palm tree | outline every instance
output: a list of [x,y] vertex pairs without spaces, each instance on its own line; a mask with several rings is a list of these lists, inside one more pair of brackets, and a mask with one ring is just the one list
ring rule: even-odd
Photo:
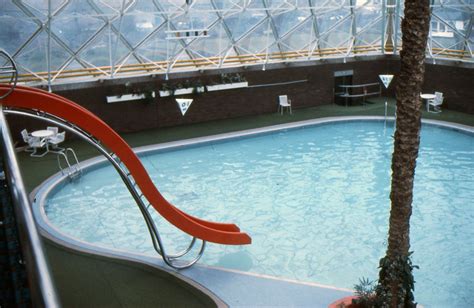
[[405,7],[404,16],[401,27],[402,33],[401,70],[396,82],[397,115],[394,148],[392,159],[391,206],[389,225],[388,246],[385,257],[380,260],[379,283],[377,289],[377,297],[380,301],[380,305],[386,307],[411,307],[415,305],[412,291],[414,286],[414,282],[412,272],[413,266],[410,259],[410,238],[409,234],[412,209],[413,189],[416,161],[419,151],[422,103],[419,94],[423,83],[425,52],[429,30],[430,18],[429,0],[405,0]]

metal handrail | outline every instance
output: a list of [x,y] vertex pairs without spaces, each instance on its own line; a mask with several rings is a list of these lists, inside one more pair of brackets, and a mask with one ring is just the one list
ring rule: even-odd
[[188,254],[192,250],[197,238],[193,238],[187,248],[176,254],[167,254],[158,230],[145,204],[141,194],[130,177],[131,176],[125,166],[121,163],[119,159],[114,158],[115,154],[109,152],[101,145],[99,141],[82,129],[60,118],[48,113],[31,110],[17,109],[8,108],[3,111],[8,114],[12,114],[30,117],[48,122],[56,125],[74,134],[94,147],[111,163],[118,173],[138,206],[142,214],[150,234],[154,248],[161,256],[164,262],[169,266],[176,269],[182,269],[190,267],[198,261],[204,253],[206,241],[202,240],[201,246],[195,258],[186,262],[177,259]]
[[23,254],[25,258],[28,278],[33,306],[38,307],[60,307],[55,288],[51,277],[51,273],[45,255],[44,249],[32,214],[31,207],[21,175],[12,140],[8,125],[1,107],[0,107],[0,116],[1,144],[3,151],[3,155],[6,177],[14,205],[15,214],[20,235],[20,242]]
[[[56,152],[57,156],[57,163],[62,175],[67,175],[71,180],[82,174],[82,170],[79,164],[79,161],[76,154],[73,149],[69,148],[67,148],[63,151]],[[72,153],[75,162],[74,166],[70,164],[68,156],[68,153]],[[61,156],[65,161],[67,166],[64,169],[63,167],[60,160]]]
[[[13,92],[15,88],[18,81],[18,71],[16,67],[16,64],[12,57],[5,51],[2,49],[0,49],[0,55],[6,57],[10,63],[10,65],[6,66],[0,67],[0,75],[7,74],[11,74],[10,81],[9,79],[8,83],[11,84],[11,89],[3,95],[0,96],[0,100],[6,97]],[[0,77],[1,81],[3,78],[3,82],[9,78],[7,77]]]

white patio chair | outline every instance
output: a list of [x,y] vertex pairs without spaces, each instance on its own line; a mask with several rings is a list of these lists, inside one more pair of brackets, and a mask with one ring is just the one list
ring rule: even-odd
[[28,145],[25,149],[24,151],[27,152],[32,152],[35,150],[29,146],[30,140],[33,137],[31,136],[30,136],[26,128],[21,131],[21,133],[24,143]]
[[[47,145],[44,139],[43,138],[35,137],[31,136],[31,137],[29,140],[28,144],[33,150],[33,152],[29,155],[32,157],[41,157],[45,156],[48,152]],[[43,153],[39,154],[37,153],[38,149],[44,148],[46,145],[46,149]]]
[[442,111],[441,110],[440,106],[442,105],[443,101],[443,93],[441,92],[435,92],[435,98],[431,100],[428,101],[428,112],[434,113],[438,113]]
[[291,100],[287,98],[289,97],[286,95],[280,95],[279,98],[279,105],[278,110],[282,115],[284,112],[284,108],[288,108],[286,109],[289,110],[290,114],[292,114],[292,111]]
[[47,130],[53,132],[53,136],[57,135],[58,133],[58,127],[53,127],[49,126],[48,125]]
[[65,131],[61,132],[48,138],[47,142],[52,145],[51,150],[57,152],[61,152],[65,150],[64,148],[58,146],[58,144],[59,144],[65,140]]

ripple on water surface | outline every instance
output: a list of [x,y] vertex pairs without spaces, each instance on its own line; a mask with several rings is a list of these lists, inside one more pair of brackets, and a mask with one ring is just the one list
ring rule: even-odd
[[[376,278],[378,261],[384,255],[389,209],[390,173],[393,128],[383,129],[383,122],[346,122],[287,131],[258,137],[144,156],[143,161],[159,189],[170,202],[192,214],[209,220],[234,222],[252,235],[253,245],[238,247],[210,244],[201,262],[208,264],[305,281],[310,281],[350,288],[362,277]],[[470,304],[468,297],[474,293],[474,205],[474,136],[431,126],[423,126],[415,180],[411,237],[414,262],[421,268],[415,271],[417,301],[429,307],[461,307]],[[53,193],[47,201],[46,212],[53,224],[71,236],[111,247],[153,254],[146,227],[130,195],[111,167],[103,167],[86,173],[79,182],[66,185]],[[167,243],[179,250],[189,240],[153,213]]]

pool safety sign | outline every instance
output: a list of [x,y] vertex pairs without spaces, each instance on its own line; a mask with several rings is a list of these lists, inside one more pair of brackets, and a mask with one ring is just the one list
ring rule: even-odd
[[394,76],[395,75],[379,75],[379,77],[383,83],[386,89],[387,88],[388,88]]
[[176,99],[176,101],[180,109],[183,116],[184,116],[187,111],[192,103],[193,101],[193,99]]

